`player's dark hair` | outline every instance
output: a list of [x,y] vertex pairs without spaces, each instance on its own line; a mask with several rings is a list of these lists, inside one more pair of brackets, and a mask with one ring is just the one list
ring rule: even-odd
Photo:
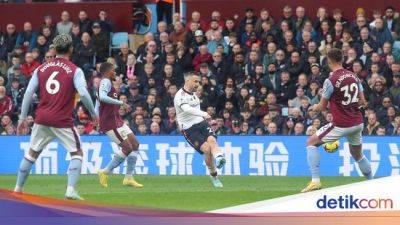
[[334,48],[328,52],[327,56],[330,61],[335,63],[339,63],[342,62],[342,52],[341,50],[337,48]]
[[114,65],[111,63],[107,62],[103,62],[100,66],[100,70],[99,68],[101,74],[104,74],[109,71],[113,69],[114,69]]

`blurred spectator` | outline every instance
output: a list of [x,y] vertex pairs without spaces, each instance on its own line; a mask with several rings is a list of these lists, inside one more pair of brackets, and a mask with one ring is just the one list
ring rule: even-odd
[[7,53],[11,53],[14,49],[15,44],[16,46],[17,40],[18,34],[17,34],[15,25],[10,23],[11,24],[7,24],[6,29],[6,33],[4,36],[4,44],[6,47]]
[[82,42],[78,44],[75,50],[75,53],[74,60],[83,70],[85,74],[86,75],[90,74],[91,68],[92,68],[95,54],[95,50],[92,44],[90,34],[86,32],[82,34]]
[[0,116],[6,115],[10,115],[12,114],[13,106],[12,99],[8,96],[6,94],[6,89],[4,86],[0,86]]
[[21,46],[24,52],[28,51],[32,51],[33,48],[36,47],[36,42],[37,34],[32,28],[32,24],[29,22],[25,22],[23,26],[23,31],[19,33],[19,34],[16,41],[16,45]]
[[95,22],[92,26],[92,31],[91,42],[96,53],[96,60],[103,63],[108,56],[109,51],[110,37],[108,32],[103,31],[99,23]]
[[21,70],[22,73],[28,81],[30,79],[35,69],[41,65],[40,63],[35,60],[34,59],[32,53],[28,52],[25,56],[25,61],[22,65]]
[[57,23],[56,30],[58,35],[59,34],[69,34],[71,31],[73,23],[70,20],[70,16],[68,12],[67,11],[63,11],[61,14],[61,21]]
[[111,21],[108,17],[108,15],[106,11],[104,10],[100,10],[99,15],[99,19],[95,21],[95,22],[99,23],[102,31],[108,34],[114,31],[114,25],[113,21]]
[[78,22],[79,28],[82,33],[85,32],[91,33],[92,31],[91,26],[92,28],[92,22],[88,16],[87,12],[84,10],[80,10],[78,16],[79,20]]

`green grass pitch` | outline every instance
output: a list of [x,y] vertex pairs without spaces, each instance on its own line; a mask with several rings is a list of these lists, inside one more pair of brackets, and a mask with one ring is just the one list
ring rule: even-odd
[[[109,181],[109,188],[103,188],[99,185],[98,180],[96,175],[82,175],[78,188],[80,194],[88,201],[92,203],[97,203],[117,205],[127,205],[143,207],[186,210],[189,211],[205,211],[274,198],[298,193],[300,189],[306,185],[310,178],[306,177],[277,177],[255,176],[226,176],[220,178],[225,187],[222,189],[216,189],[212,187],[207,176],[135,176],[136,180],[143,184],[144,188],[138,189],[122,186],[123,175],[111,175]],[[31,175],[26,183],[25,192],[45,196],[59,198],[63,198],[67,179],[66,175]],[[363,180],[362,178],[346,177],[326,177],[321,179],[324,187],[329,187],[346,184]],[[0,188],[12,190],[15,184],[16,175],[0,175]]]

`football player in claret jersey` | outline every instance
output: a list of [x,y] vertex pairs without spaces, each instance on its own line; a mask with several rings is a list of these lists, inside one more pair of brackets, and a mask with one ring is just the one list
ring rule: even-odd
[[116,143],[121,147],[121,151],[117,152],[114,157],[109,163],[104,170],[98,172],[100,184],[104,187],[108,187],[108,174],[112,172],[112,170],[120,165],[126,158],[127,162],[126,174],[122,184],[126,186],[131,186],[139,188],[144,187],[135,181],[132,176],[133,171],[137,160],[138,154],[139,143],[131,130],[123,121],[119,113],[119,108],[125,104],[122,101],[118,100],[118,95],[111,82],[115,79],[115,69],[113,64],[106,62],[101,64],[100,68],[100,72],[103,76],[100,82],[98,89],[96,108],[99,112],[100,120],[100,131],[108,135],[112,141]]
[[333,121],[319,129],[316,133],[310,137],[307,142],[307,160],[311,171],[312,179],[310,183],[300,192],[307,192],[320,189],[322,187],[319,176],[319,168],[320,164],[318,146],[324,143],[333,142],[345,136],[349,143],[349,147],[351,155],[357,163],[364,176],[368,179],[373,179],[370,162],[363,154],[362,149],[362,141],[363,119],[362,115],[360,111],[360,107],[366,104],[365,98],[363,92],[363,88],[357,76],[352,72],[347,70],[342,67],[342,52],[338,49],[333,49],[327,53],[328,64],[332,72],[329,78],[325,80],[323,87],[322,97],[319,103],[313,106],[313,111],[322,111],[326,110],[328,103],[333,117]]
[[200,109],[200,100],[195,94],[200,82],[200,76],[194,73],[189,73],[185,75],[185,82],[184,87],[177,92],[174,98],[174,106],[176,110],[176,117],[179,128],[190,145],[201,154],[205,154],[205,161],[210,173],[210,178],[214,187],[218,188],[222,188],[223,186],[217,175],[216,167],[219,169],[223,167],[226,161],[222,152],[218,146],[215,133],[209,125],[207,121],[211,119],[210,115]]
[[87,90],[85,77],[83,71],[69,60],[73,50],[73,44],[71,36],[67,34],[62,34],[55,37],[53,40],[57,55],[54,59],[47,61],[35,70],[27,88],[23,99],[21,113],[17,130],[19,134],[27,126],[26,119],[34,93],[38,90],[39,104],[36,111],[35,121],[32,131],[30,142],[30,150],[25,155],[20,164],[16,185],[14,191],[22,193],[23,187],[33,165],[42,151],[54,138],[58,138],[62,144],[71,155],[70,164],[68,170],[68,183],[65,195],[65,199],[78,200],[83,200],[78,194],[75,187],[81,173],[82,157],[83,156],[80,142],[80,138],[73,124],[73,113],[76,91],[79,93],[81,100],[90,113],[95,122],[98,120],[91,98]]

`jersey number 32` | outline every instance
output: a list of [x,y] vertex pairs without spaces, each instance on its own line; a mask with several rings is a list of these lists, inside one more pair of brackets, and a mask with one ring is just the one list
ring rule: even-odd
[[342,105],[349,105],[349,104],[358,102],[358,87],[357,83],[351,83],[350,85],[346,85],[341,88],[341,92],[343,92],[343,96]]

